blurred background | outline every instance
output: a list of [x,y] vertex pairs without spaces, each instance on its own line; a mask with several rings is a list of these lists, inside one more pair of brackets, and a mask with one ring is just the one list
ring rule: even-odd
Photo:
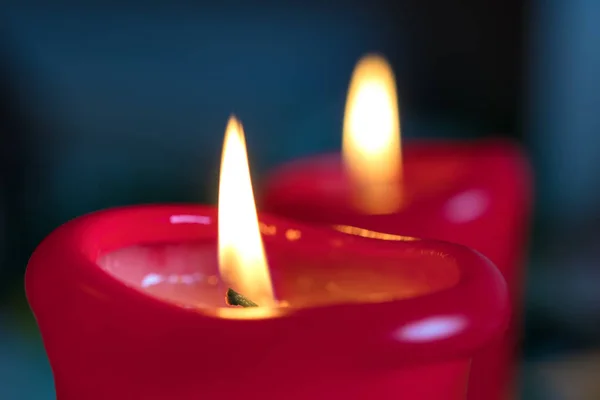
[[258,183],[267,169],[298,156],[339,149],[345,94],[354,63],[366,52],[378,51],[390,58],[398,76],[404,137],[478,138],[497,133],[520,141],[530,156],[536,173],[536,209],[528,271],[526,327],[520,385],[524,399],[600,399],[600,262],[600,176],[595,165],[600,148],[600,2],[593,0],[484,1],[432,0],[348,0],[337,5],[307,0],[297,4],[287,1],[260,3],[222,1],[219,5],[155,2],[140,8],[80,6],[58,8],[31,1],[5,2],[0,15],[0,398],[5,399],[54,399],[52,375],[23,292],[23,275],[28,258],[37,244],[54,228],[79,214],[117,205],[166,201],[215,202],[221,142],[228,114],[235,112],[244,123],[252,165]]

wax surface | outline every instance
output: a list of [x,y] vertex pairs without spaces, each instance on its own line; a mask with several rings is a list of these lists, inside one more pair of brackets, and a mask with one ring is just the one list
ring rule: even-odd
[[[379,302],[406,299],[434,293],[452,287],[459,282],[460,272],[455,260],[449,255],[423,251],[407,254],[400,260],[383,249],[379,254],[372,251],[366,254],[359,248],[353,249],[339,241],[337,247],[334,242],[326,260],[308,253],[294,250],[294,245],[266,245],[270,260],[277,264],[285,263],[285,267],[272,273],[277,298],[287,307],[303,307],[349,303]],[[116,250],[103,255],[98,260],[98,264],[115,277],[143,292],[185,307],[206,309],[225,306],[224,295],[228,286],[219,277],[216,242],[191,243],[140,245]]]

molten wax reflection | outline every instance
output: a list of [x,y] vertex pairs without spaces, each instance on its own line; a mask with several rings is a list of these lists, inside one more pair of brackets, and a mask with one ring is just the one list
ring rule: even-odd
[[351,226],[341,225],[334,225],[333,227],[334,229],[347,234],[357,236],[374,239],[389,241],[417,241],[421,239],[411,237],[384,233]]
[[383,252],[366,251],[356,244],[357,237],[341,238],[339,248],[319,239],[319,245],[328,251],[316,252],[306,250],[317,246],[309,233],[294,229],[293,239],[289,239],[289,229],[278,229],[274,236],[265,236],[265,244],[271,265],[273,281],[280,303],[278,308],[261,308],[261,311],[240,309],[218,310],[225,307],[224,294],[228,286],[219,278],[217,249],[215,242],[143,245],[124,248],[106,254],[98,260],[100,266],[125,284],[150,295],[180,306],[227,318],[264,318],[282,315],[299,308],[338,304],[383,302],[417,297],[440,291],[456,285],[460,278],[460,272],[453,258],[435,252],[395,251],[381,243]]

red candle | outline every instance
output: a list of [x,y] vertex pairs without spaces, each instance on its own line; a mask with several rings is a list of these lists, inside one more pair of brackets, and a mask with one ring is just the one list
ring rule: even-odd
[[[58,400],[269,399],[382,399],[463,400],[472,356],[506,329],[510,309],[504,279],[489,260],[463,246],[376,233],[372,239],[308,226],[261,214],[262,240],[253,200],[248,168],[232,159],[246,155],[240,126],[233,123],[229,126],[240,135],[228,134],[221,171],[219,208],[181,205],[143,206],[108,210],[84,216],[63,225],[45,239],[32,256],[26,274],[26,293],[39,325],[54,374]],[[258,307],[247,308],[227,307],[223,296],[230,286],[258,303]]]
[[469,385],[469,400],[500,400],[513,391],[514,368],[522,300],[523,262],[531,195],[531,181],[528,165],[520,150],[507,140],[492,139],[469,142],[449,141],[418,141],[409,143],[400,151],[400,131],[394,78],[390,67],[382,58],[368,56],[357,66],[350,89],[344,124],[343,155],[330,154],[294,161],[274,172],[267,180],[262,204],[265,211],[313,223],[346,226],[336,228],[346,231],[356,227],[393,234],[432,238],[463,244],[482,253],[495,263],[507,281],[511,302],[516,314],[506,335],[474,358]]

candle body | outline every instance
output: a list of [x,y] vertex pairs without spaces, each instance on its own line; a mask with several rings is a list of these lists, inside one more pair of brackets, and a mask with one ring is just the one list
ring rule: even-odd
[[524,252],[528,229],[531,195],[531,181],[529,168],[521,152],[511,143],[500,140],[483,140],[475,143],[441,142],[424,142],[408,143],[404,148],[404,175],[402,204],[396,213],[385,215],[365,215],[352,206],[350,183],[344,171],[340,157],[332,154],[297,161],[284,166],[271,175],[266,184],[262,202],[263,210],[299,220],[328,225],[343,225],[336,228],[348,231],[355,227],[393,234],[440,239],[469,246],[482,253],[495,263],[506,279],[514,312],[513,321],[507,334],[474,358],[469,385],[469,400],[490,400],[503,399],[513,391],[517,345],[519,338],[522,301]]
[[489,260],[464,247],[410,238],[378,240],[324,230],[261,215],[260,219],[276,295],[290,306],[276,309],[240,309],[224,307],[224,290],[217,276],[216,237],[216,209],[188,206],[150,206],[110,210],[79,218],[58,229],[39,246],[29,262],[26,277],[27,297],[36,316],[53,371],[59,400],[204,399],[242,398],[247,399],[395,399],[401,397],[423,400],[464,400],[472,355],[504,332],[509,318],[508,298],[503,278]]
[[[465,400],[470,360],[455,360],[423,367],[408,367],[382,372],[349,371],[344,369],[335,370],[339,365],[320,368],[313,364],[299,363],[304,368],[310,368],[310,372],[289,367],[296,361],[284,357],[263,360],[273,362],[274,369],[261,368],[258,376],[251,370],[257,366],[237,359],[231,360],[231,367],[228,376],[217,378],[209,382],[204,377],[207,360],[199,355],[197,365],[187,364],[187,374],[173,374],[172,369],[166,366],[160,370],[145,371],[136,364],[134,372],[116,368],[114,373],[124,373],[122,379],[115,376],[102,384],[89,385],[89,379],[74,385],[72,375],[56,380],[57,400],[106,399],[122,400],[140,398],[151,400],[243,399],[258,400],[275,400],[282,399],[299,400],[314,399],[321,400],[341,398],[352,400],[367,400],[375,398],[385,400],[403,398],[419,400]],[[138,378],[141,372],[148,372],[159,381],[153,382]]]

